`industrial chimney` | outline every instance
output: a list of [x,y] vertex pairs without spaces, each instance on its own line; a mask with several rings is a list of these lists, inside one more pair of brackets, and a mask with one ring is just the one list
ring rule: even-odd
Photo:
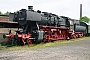
[[32,10],[31,11],[33,10],[33,6],[28,6],[28,10]]
[[80,4],[80,19],[82,16],[82,4]]

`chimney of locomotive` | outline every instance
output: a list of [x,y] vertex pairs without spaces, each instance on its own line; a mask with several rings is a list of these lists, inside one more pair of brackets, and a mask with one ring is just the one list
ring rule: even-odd
[[33,6],[28,6],[28,10],[32,11],[33,10]]
[[80,4],[80,19],[82,16],[82,4]]

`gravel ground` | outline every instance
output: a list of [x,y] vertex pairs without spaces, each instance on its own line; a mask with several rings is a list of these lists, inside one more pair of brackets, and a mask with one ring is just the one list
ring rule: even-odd
[[36,50],[25,50],[11,51],[0,51],[0,60],[90,60],[90,40],[88,39],[86,40],[78,41],[66,44],[60,45],[61,46],[49,47]]

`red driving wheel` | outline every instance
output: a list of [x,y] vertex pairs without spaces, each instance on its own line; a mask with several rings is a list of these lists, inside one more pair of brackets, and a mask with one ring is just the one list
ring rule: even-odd
[[27,41],[28,45],[31,44],[32,44],[32,40],[28,39]]

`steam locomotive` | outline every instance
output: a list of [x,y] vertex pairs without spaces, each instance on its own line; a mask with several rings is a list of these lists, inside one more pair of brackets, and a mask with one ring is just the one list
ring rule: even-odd
[[[16,34],[12,34],[10,29],[9,34],[3,35],[3,38],[8,38],[10,43],[13,45],[13,44],[22,45],[28,44],[28,45],[33,43],[37,43],[44,42],[44,43],[46,42],[50,42],[58,40],[63,40],[77,38],[84,36],[84,33],[86,29],[86,27],[80,25],[79,20],[78,23],[71,19],[67,17],[63,16],[58,16],[58,15],[46,12],[41,12],[40,10],[36,11],[33,10],[33,6],[28,6],[28,10],[24,9],[19,10],[17,14],[13,14],[10,16],[10,20],[12,20],[14,22],[18,22],[19,26],[17,32],[16,30]],[[22,30],[19,29],[23,28],[22,29]]]

